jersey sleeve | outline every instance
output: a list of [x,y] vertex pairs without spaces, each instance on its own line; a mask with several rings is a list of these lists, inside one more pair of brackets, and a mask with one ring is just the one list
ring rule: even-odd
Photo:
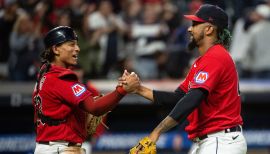
[[190,81],[194,73],[194,71],[195,70],[191,69],[190,70],[186,77],[183,81],[179,86],[178,88],[182,90],[186,93],[188,92],[190,84]]
[[91,92],[82,84],[78,82],[70,81],[60,80],[60,81],[55,83],[54,86],[54,91],[55,95],[56,95],[62,100],[71,105],[77,105],[88,97],[91,96]]
[[215,90],[216,85],[221,78],[223,72],[223,68],[222,63],[215,59],[207,58],[199,65],[196,72],[194,72],[193,79],[189,80],[191,81],[190,88],[201,88],[205,89],[209,92],[211,92],[214,88]]
[[187,78],[179,85],[178,89],[180,89],[184,91],[186,93],[188,90],[189,80],[188,82]]

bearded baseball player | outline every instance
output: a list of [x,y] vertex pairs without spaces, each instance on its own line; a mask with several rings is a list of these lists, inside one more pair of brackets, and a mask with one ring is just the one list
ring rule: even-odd
[[77,41],[78,39],[76,34],[72,28],[65,26],[59,26],[49,31],[45,36],[44,41],[46,49],[41,55],[43,63],[37,78],[37,82],[33,94],[33,104],[35,111],[34,121],[36,128],[36,143],[35,154],[54,154],[58,153],[65,154],[65,153],[82,154],[86,152],[81,146],[87,137],[86,122],[88,112],[95,116],[99,116],[111,111],[126,94],[128,92],[139,86],[139,78],[134,74],[127,77],[129,85],[124,87],[117,86],[114,91],[96,100],[93,97],[93,93],[86,88],[83,84],[78,81],[78,78],[74,72],[69,68],[72,66],[77,64],[78,56],[80,49]]
[[[192,25],[188,29],[190,36],[190,40],[189,49],[197,47],[201,56],[196,59],[185,79],[174,92],[167,92],[152,90],[141,85],[134,93],[142,96],[158,104],[174,103],[175,106],[167,117],[146,137],[139,141],[137,145],[130,150],[130,154],[156,154],[156,144],[161,134],[187,119],[189,122],[185,129],[187,131],[189,139],[194,142],[194,146],[190,151],[191,154],[245,154],[247,150],[247,145],[242,132],[242,127],[243,121],[240,114],[241,108],[241,101],[239,92],[237,71],[233,61],[227,49],[231,37],[228,28],[228,16],[222,9],[215,5],[204,4],[198,10],[195,15],[185,15],[186,18],[192,21]],[[128,85],[123,77],[122,83]],[[128,75],[127,71],[125,74]]]

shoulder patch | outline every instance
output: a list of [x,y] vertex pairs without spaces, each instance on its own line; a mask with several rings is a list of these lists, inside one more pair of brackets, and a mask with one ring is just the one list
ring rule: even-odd
[[201,84],[205,82],[208,78],[208,73],[206,72],[201,71],[198,73],[197,74],[195,77],[195,82]]
[[86,91],[86,88],[85,87],[80,85],[81,84],[76,83],[78,84],[73,85],[72,88],[73,92],[75,96],[79,96]]

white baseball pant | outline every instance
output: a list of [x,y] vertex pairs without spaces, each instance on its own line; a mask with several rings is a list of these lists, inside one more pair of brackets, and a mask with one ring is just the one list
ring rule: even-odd
[[36,143],[36,146],[34,154],[85,154],[85,149],[84,149],[80,147],[69,147],[67,142],[49,142],[49,144],[48,145],[44,144]]
[[219,131],[221,132],[212,133],[207,135],[208,137],[202,140],[200,140],[194,141],[194,142],[189,152],[189,154],[246,154],[247,150],[247,144],[242,132],[232,132],[226,133],[223,131]]

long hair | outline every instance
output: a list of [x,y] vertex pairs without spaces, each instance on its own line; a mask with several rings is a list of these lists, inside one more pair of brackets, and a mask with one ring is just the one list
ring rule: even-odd
[[[42,63],[38,74],[37,76],[37,80],[36,80],[38,85],[39,85],[39,83],[42,78],[46,72],[48,72],[51,66],[51,64],[49,64],[53,61],[54,57],[54,54],[51,48],[48,48],[46,49],[42,52],[40,56],[41,58],[41,63]],[[38,88],[38,86],[36,87]]]
[[42,64],[47,63],[45,62],[49,63],[53,61],[55,55],[52,49],[50,48],[48,48],[44,50],[41,54],[41,56],[40,54]]
[[218,41],[217,39],[216,44],[221,44],[227,49],[229,49],[232,37],[231,34],[229,30],[225,28],[217,28],[217,37]]

